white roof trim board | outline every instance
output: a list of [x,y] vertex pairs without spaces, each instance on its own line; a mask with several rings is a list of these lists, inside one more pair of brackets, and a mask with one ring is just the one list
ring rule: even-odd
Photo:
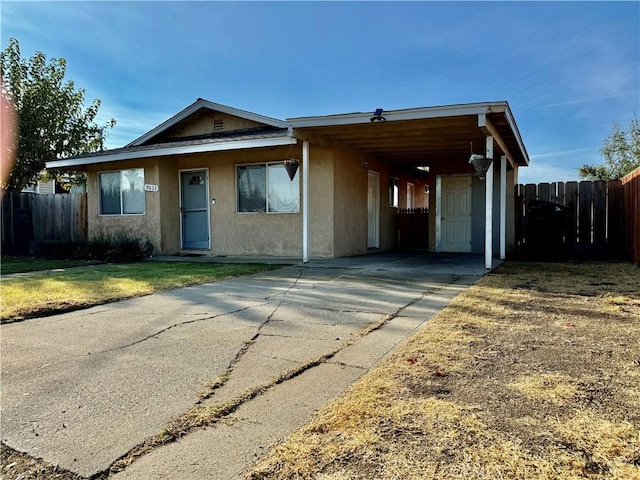
[[169,145],[165,147],[140,150],[135,151],[129,150],[122,152],[110,154],[106,152],[102,155],[92,155],[85,157],[79,157],[46,162],[46,168],[59,168],[117,161],[162,156],[222,151],[253,148],[270,147],[292,145],[297,143],[296,139],[287,135],[287,136],[259,139],[240,140],[224,142],[195,144],[187,145]]
[[[428,107],[398,110],[386,110],[381,114],[389,121],[395,121],[437,118],[455,116],[475,115],[482,113],[501,112],[508,108],[507,102],[493,102],[491,103],[482,103]],[[287,119],[294,128],[329,126],[369,123],[372,116],[372,112],[306,117],[300,117]]]
[[[497,101],[495,102],[488,102],[442,106],[425,107],[410,109],[383,111],[383,115],[387,122],[392,121],[414,120],[495,113],[504,113],[508,123],[515,137],[527,165],[529,164],[529,157],[507,101]],[[371,122],[372,112],[367,113],[354,113],[320,116],[288,118],[287,120],[293,128],[306,128],[362,124],[367,124]]]
[[205,100],[201,98],[180,112],[145,134],[131,142],[126,147],[138,146],[150,139],[175,125],[200,109],[205,108],[242,118],[250,120],[267,125],[280,128],[288,128],[289,124],[284,121],[261,115],[220,104]]

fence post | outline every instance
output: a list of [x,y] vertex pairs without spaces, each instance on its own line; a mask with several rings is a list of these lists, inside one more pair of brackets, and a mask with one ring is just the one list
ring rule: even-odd
[[593,189],[593,239],[594,245],[603,246],[606,244],[606,181],[597,181],[592,183]]
[[579,243],[582,245],[590,245],[592,242],[591,234],[592,235],[591,223],[592,213],[593,185],[592,181],[583,181],[579,183],[578,198],[578,205],[579,209],[578,218],[578,223]]
[[572,245],[577,242],[578,234],[578,217],[577,213],[578,203],[578,182],[567,182],[565,185],[565,205],[570,209],[569,228],[569,232],[567,233],[566,244]]
[[550,202],[551,200],[551,187],[549,183],[540,183],[538,186],[538,199],[542,201]]

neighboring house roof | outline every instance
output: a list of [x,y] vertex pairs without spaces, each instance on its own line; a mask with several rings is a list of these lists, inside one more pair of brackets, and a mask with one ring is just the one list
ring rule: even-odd
[[[199,99],[185,109],[124,147],[46,163],[48,168],[59,168],[149,157],[297,144],[296,138],[319,138],[348,145],[388,161],[414,166],[468,159],[472,142],[474,153],[484,153],[486,136],[491,135],[511,164],[525,166],[529,164],[529,158],[508,103],[503,101],[382,111],[383,120],[370,113],[356,113],[292,118],[283,121]],[[172,137],[192,116],[196,119],[203,109],[236,117],[255,128],[187,137]]]

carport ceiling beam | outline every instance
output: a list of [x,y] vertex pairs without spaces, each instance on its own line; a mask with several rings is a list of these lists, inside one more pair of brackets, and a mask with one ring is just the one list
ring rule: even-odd
[[488,136],[492,136],[498,145],[509,161],[512,168],[515,168],[515,161],[513,157],[505,143],[495,127],[491,121],[486,115],[485,113],[479,113],[478,116],[478,127],[482,130],[484,134]]

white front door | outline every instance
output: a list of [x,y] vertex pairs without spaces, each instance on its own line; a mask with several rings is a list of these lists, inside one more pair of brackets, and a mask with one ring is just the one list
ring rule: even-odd
[[367,240],[367,248],[379,248],[379,234],[380,190],[380,181],[379,174],[375,172],[369,171],[368,173],[367,218],[367,225],[368,229]]
[[442,177],[441,186],[441,198],[442,200],[440,221],[441,225],[440,251],[445,252],[471,252],[471,195],[472,193],[470,176],[453,176],[451,177]]

